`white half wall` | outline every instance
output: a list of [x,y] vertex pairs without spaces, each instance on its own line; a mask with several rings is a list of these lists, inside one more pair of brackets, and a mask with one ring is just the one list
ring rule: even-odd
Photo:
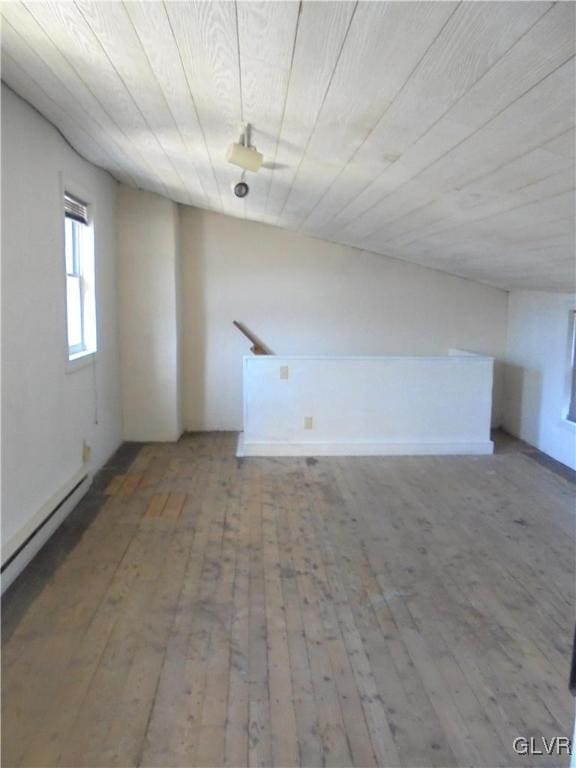
[[[3,547],[18,539],[50,499],[55,498],[79,474],[95,472],[121,443],[120,385],[117,340],[117,312],[115,238],[115,212],[116,182],[106,173],[87,162],[71,149],[54,127],[13,92],[2,85],[2,523]],[[69,368],[67,354],[64,232],[62,184],[83,189],[94,210],[98,351],[93,362],[85,367]],[[91,446],[90,462],[83,464],[83,440]]]
[[182,434],[180,376],[180,303],[179,298],[180,274],[178,238],[178,209],[176,204],[160,196],[119,185],[118,200],[118,245],[123,423],[125,440],[138,441],[175,441]]
[[493,445],[490,439],[490,422],[492,399],[493,359],[473,355],[459,356],[455,355],[442,357],[244,357],[244,431],[239,453],[246,456],[437,454],[492,454]]
[[242,430],[242,360],[250,345],[232,325],[233,320],[242,321],[279,355],[444,355],[449,347],[470,349],[496,358],[493,424],[500,424],[502,413],[502,381],[499,363],[505,353],[507,294],[494,288],[367,252],[306,237],[277,228],[182,206],[180,224],[183,271],[183,322],[184,326],[183,383],[184,426],[190,430]]
[[507,360],[505,379],[506,403],[504,424],[507,430],[561,462],[576,470],[576,425],[566,420],[570,394],[571,370],[571,349],[573,336],[572,313],[576,308],[576,295],[541,292],[512,292],[509,298]]

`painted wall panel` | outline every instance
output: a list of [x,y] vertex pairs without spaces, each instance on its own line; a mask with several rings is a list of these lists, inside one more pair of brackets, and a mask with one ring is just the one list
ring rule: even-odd
[[487,453],[492,451],[490,435],[493,365],[492,358],[454,355],[442,357],[244,357],[244,424],[243,447],[245,455],[299,455],[303,453],[358,455],[441,453]]
[[528,291],[510,293],[505,387],[506,393],[505,426],[507,430],[561,462],[576,469],[576,425],[566,420],[570,394],[572,345],[573,341],[573,313],[576,308],[576,296],[572,294],[558,294]]
[[121,348],[123,433],[126,440],[145,441],[176,441],[182,432],[180,401],[180,329],[178,219],[178,208],[174,203],[153,193],[140,191],[121,185],[118,196],[118,245]]
[[[117,307],[115,242],[115,220],[116,182],[106,173],[80,158],[45,119],[6,87],[2,87],[2,535],[5,542],[11,538],[83,467],[82,446],[85,439],[93,451],[86,469],[92,472],[101,466],[121,443],[120,387],[117,339]],[[70,371],[67,362],[64,233],[61,192],[63,182],[84,189],[94,209],[96,280],[99,349],[93,364]]]
[[277,228],[183,207],[180,219],[183,275],[183,403],[185,428],[192,430],[240,430],[242,426],[242,356],[248,353],[249,343],[232,325],[233,320],[242,321],[279,355],[444,355],[449,347],[471,349],[496,358],[493,424],[501,422],[502,386],[500,363],[505,350],[507,294],[503,291],[375,254],[291,233]]

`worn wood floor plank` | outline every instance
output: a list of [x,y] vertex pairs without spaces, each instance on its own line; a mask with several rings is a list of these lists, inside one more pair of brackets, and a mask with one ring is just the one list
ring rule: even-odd
[[83,501],[73,524],[64,524],[3,599],[6,619],[2,644],[2,764],[7,767],[218,766],[452,766],[567,766],[567,756],[518,756],[511,747],[515,737],[571,736],[573,703],[567,689],[574,591],[574,485],[535,461],[512,440],[493,457],[423,457],[288,459],[235,459],[235,434],[188,434],[176,444],[149,444],[132,450],[130,461],[109,471],[96,494]]

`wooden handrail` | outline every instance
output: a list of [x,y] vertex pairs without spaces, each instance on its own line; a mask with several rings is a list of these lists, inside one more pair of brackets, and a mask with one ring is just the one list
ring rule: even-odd
[[274,355],[274,352],[242,323],[234,320],[233,323],[248,340],[252,343],[251,352],[255,355]]

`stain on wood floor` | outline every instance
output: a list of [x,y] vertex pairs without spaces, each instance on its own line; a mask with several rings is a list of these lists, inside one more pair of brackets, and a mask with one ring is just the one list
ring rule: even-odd
[[3,766],[325,766],[448,766],[567,765],[568,758],[518,756],[511,748],[515,737],[571,736],[574,703],[567,689],[573,622],[574,564],[574,486],[517,450],[490,457],[419,457],[288,459],[235,459],[236,434],[187,435],[176,444],[131,446],[122,465],[101,475],[93,490],[8,592],[3,602]]

